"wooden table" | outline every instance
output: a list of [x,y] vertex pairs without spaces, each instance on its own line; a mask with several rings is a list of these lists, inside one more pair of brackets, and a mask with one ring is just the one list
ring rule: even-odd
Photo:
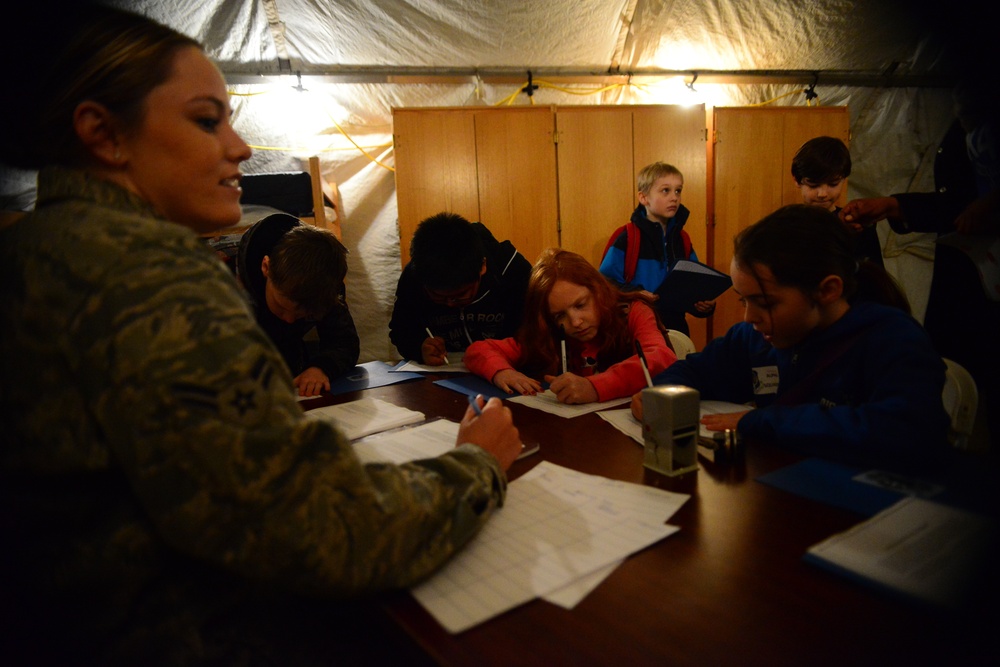
[[[385,603],[389,614],[435,662],[444,665],[511,666],[532,665],[849,665],[997,664],[992,638],[998,616],[994,605],[958,614],[925,608],[830,573],[801,561],[806,548],[863,520],[858,514],[787,493],[754,480],[760,475],[796,462],[797,456],[768,446],[751,446],[742,465],[712,469],[705,463],[699,471],[672,479],[643,469],[643,448],[594,414],[568,419],[510,403],[522,440],[542,443],[540,453],[515,463],[508,475],[514,480],[542,460],[584,472],[692,495],[669,522],[682,530],[631,557],[572,611],[537,599],[454,636],[445,631],[406,591],[390,596]],[[435,416],[459,420],[468,404],[463,395],[432,384],[433,377],[310,402],[309,407],[373,396]]]

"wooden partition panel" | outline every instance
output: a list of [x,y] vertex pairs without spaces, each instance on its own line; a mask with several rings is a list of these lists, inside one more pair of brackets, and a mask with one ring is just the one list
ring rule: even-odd
[[[742,229],[784,205],[801,202],[801,195],[790,173],[791,159],[803,142],[812,137],[826,135],[837,136],[847,141],[849,122],[847,107],[783,107],[779,108],[716,108],[714,114],[714,267],[729,274],[732,255],[732,238]],[[743,312],[735,293],[731,290],[719,298],[709,337],[722,336],[731,325],[742,320]]]
[[581,107],[559,107],[556,114],[558,166],[558,182],[561,228],[560,236],[562,248],[581,254],[596,266],[600,263],[601,255],[611,232],[626,221],[634,206],[635,194],[632,149],[632,116],[629,107]]
[[[669,105],[631,107],[633,120],[633,208],[638,204],[636,178],[642,167],[657,161],[667,162],[678,168],[684,176],[682,204],[690,210],[690,216],[685,228],[691,238],[695,251],[702,262],[709,263],[708,238],[710,231],[707,219],[706,113],[704,104],[689,107]],[[703,348],[707,338],[707,319],[687,316],[690,336],[699,350]]]
[[[687,107],[665,105],[633,108],[633,172],[634,176],[645,166],[657,161],[667,162],[678,168],[684,176],[683,205],[690,210],[690,217],[685,229],[691,237],[695,250],[703,262],[707,259],[706,188],[706,121],[704,104]],[[634,206],[638,204],[637,191],[634,177],[633,184]]]
[[396,178],[396,187],[402,263],[409,261],[409,247],[413,232],[420,220],[443,211],[457,213],[472,221],[478,221],[480,217],[477,170],[475,125],[473,109],[395,109],[393,113],[393,132]]
[[532,264],[544,248],[559,246],[556,162],[556,152],[554,140],[554,115],[550,106],[484,110],[475,114],[480,220],[501,240],[509,239]]
[[[782,204],[801,203],[801,192],[790,173],[791,161],[798,150],[807,140],[820,136],[829,136],[841,139],[846,145],[850,145],[849,119],[846,107],[816,107],[791,113],[787,112],[783,113],[784,123],[782,157],[783,165],[787,165],[785,184],[783,191]],[[847,182],[846,179],[837,206],[844,206],[847,201]]]

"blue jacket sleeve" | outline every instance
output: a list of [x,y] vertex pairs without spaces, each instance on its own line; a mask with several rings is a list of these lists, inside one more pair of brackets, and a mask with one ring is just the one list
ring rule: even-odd
[[914,340],[887,341],[879,350],[870,348],[865,360],[869,369],[861,404],[828,406],[813,402],[792,406],[774,405],[750,412],[741,419],[739,429],[746,437],[759,438],[808,455],[830,458],[861,465],[882,465],[892,468],[923,468],[945,462],[950,454],[947,443],[948,417],[944,411],[941,398],[944,381],[944,364],[928,345],[917,345]]
[[752,365],[749,350],[750,343],[744,326],[736,324],[722,337],[711,341],[702,352],[693,353],[669,366],[665,371],[654,378],[654,384],[659,385],[671,384],[691,387],[698,390],[702,400],[716,400],[737,403],[746,403],[753,400],[752,376],[750,370]]
[[623,233],[619,235],[602,260],[599,269],[601,274],[618,287],[625,285],[624,276],[625,250],[618,247]]

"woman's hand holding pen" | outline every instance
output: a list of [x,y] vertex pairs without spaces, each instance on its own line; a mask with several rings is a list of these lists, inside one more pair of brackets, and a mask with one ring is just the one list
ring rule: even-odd
[[456,445],[467,443],[475,444],[493,455],[498,461],[502,469],[506,471],[522,452],[522,445],[518,429],[514,426],[511,412],[499,398],[492,398],[481,406],[479,402],[482,397],[475,397],[475,405],[470,404],[459,427]]
[[568,404],[582,404],[598,401],[597,391],[588,379],[575,374],[567,372],[558,376],[548,375],[544,376],[544,380],[550,384],[549,388],[561,403]]
[[493,384],[502,390],[509,394],[515,391],[522,395],[534,395],[543,390],[542,389],[541,383],[534,379],[527,376],[520,372],[513,369],[505,369],[496,373],[493,378]]

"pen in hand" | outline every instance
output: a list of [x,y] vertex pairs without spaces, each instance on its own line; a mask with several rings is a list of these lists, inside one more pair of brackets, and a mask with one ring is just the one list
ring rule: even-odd
[[642,349],[641,343],[637,340],[635,340],[635,349],[640,360],[645,379],[648,387],[653,387],[654,385],[649,371],[647,362]]
[[568,367],[567,362],[566,339],[564,327],[560,325],[560,336],[561,356],[562,372],[563,374],[567,373]]
[[[522,443],[521,453],[516,457],[519,459],[529,456],[539,451],[540,447],[538,443]],[[470,405],[477,416],[482,416],[482,410],[478,403],[480,395],[473,395],[469,394],[467,398]]]
[[[428,337],[433,338],[435,337],[432,333],[429,327],[425,327],[425,332],[427,333]],[[450,365],[450,362],[448,358],[446,353],[443,353],[442,356],[444,360],[446,365]]]

